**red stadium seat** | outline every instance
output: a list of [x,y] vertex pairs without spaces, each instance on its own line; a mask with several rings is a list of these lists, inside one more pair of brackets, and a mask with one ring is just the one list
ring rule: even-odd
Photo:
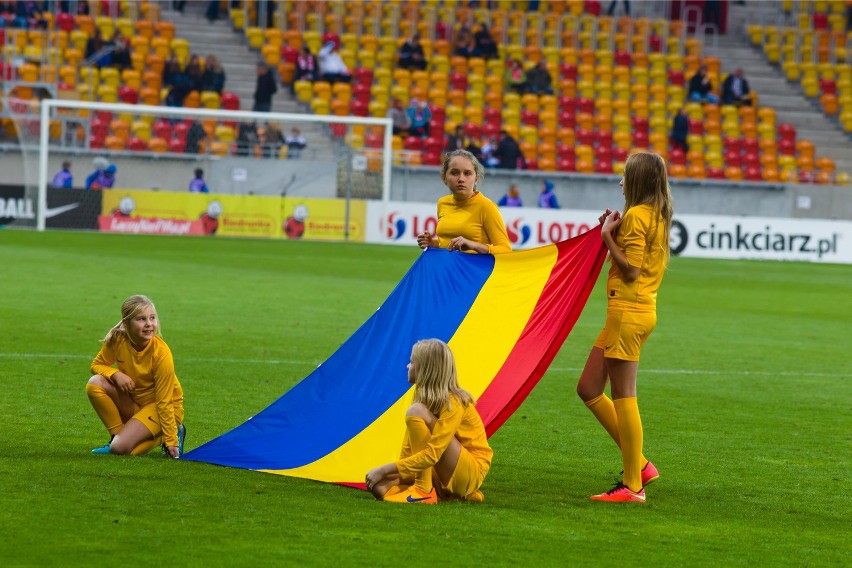
[[190,125],[186,122],[179,122],[174,125],[172,136],[182,141],[186,140],[187,135]]
[[784,123],[785,124],[778,124],[777,129],[777,133],[779,137],[783,140],[789,140],[795,143],[796,135],[796,129],[792,125]]
[[726,166],[739,168],[742,164],[741,156],[739,152],[732,150],[727,150],[724,154],[724,161]]
[[576,114],[577,101],[575,98],[566,96],[560,96],[558,100],[560,112],[569,112],[573,114]]
[[356,67],[352,72],[352,76],[354,84],[360,84],[370,86],[372,85],[374,76],[372,69],[361,67]]
[[223,91],[221,95],[221,101],[222,109],[227,110],[240,110],[240,101],[239,97],[235,93]]
[[422,155],[422,164],[425,165],[436,166],[441,164],[441,153],[433,151],[425,151]]
[[568,63],[564,63],[560,65],[560,73],[563,79],[568,79],[572,81],[576,81],[578,72],[576,66]]
[[280,54],[283,61],[290,63],[296,63],[298,56],[299,51],[294,47],[285,44],[281,46]]
[[557,164],[557,169],[560,171],[572,172],[576,171],[575,157],[558,157]]
[[711,179],[725,179],[725,174],[723,168],[711,167],[706,167],[706,173],[707,177]]
[[56,17],[56,23],[59,29],[66,32],[71,32],[75,28],[76,24],[75,17],[71,14],[67,13],[59,13]]
[[362,99],[357,98],[353,98],[350,103],[350,111],[354,116],[358,116],[365,117],[369,115],[369,107],[368,103]]
[[130,137],[127,141],[127,149],[134,151],[143,151],[147,150],[148,146],[146,141],[140,138],[134,137]]
[[423,141],[420,137],[416,136],[409,136],[404,139],[404,149],[411,151],[421,151],[423,148]]
[[139,99],[139,94],[137,90],[125,85],[121,85],[118,90],[118,95],[121,102],[129,104],[137,104]]
[[162,138],[167,140],[172,137],[172,128],[170,123],[166,120],[158,120],[153,124],[152,129],[152,134],[156,137]]
[[614,55],[614,61],[616,66],[631,67],[631,56],[630,52],[624,51],[616,51]]
[[538,113],[534,111],[528,110],[521,110],[521,121],[523,124],[535,127],[538,126],[539,118]]
[[682,149],[675,147],[669,153],[669,162],[673,164],[684,165],[686,164],[686,157]]
[[184,139],[175,138],[171,138],[169,141],[169,151],[173,153],[183,153],[185,149],[186,144]]
[[791,140],[782,138],[778,142],[777,146],[779,154],[788,155],[795,155],[796,150],[795,147],[795,142]]
[[583,129],[576,129],[576,140],[577,144],[582,145],[586,145],[591,146],[594,141],[594,134],[591,130]]
[[449,85],[451,89],[457,89],[462,91],[466,91],[468,84],[466,75],[461,73],[454,72],[449,75]]
[[702,135],[704,129],[704,125],[703,121],[696,119],[688,119],[688,130],[689,134]]
[[724,147],[726,152],[731,151],[736,152],[738,155],[742,148],[740,138],[726,137],[724,140]]
[[584,98],[579,98],[581,99],[577,99],[577,108],[579,112],[584,113],[593,114],[595,106],[593,100]]

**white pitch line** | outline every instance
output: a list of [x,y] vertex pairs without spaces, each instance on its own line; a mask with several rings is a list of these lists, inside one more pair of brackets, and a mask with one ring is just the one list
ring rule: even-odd
[[[779,376],[802,377],[837,377],[852,378],[852,373],[831,373],[780,371],[755,371],[745,370],[733,371],[686,369],[648,369],[640,367],[640,374],[683,375],[752,376]],[[316,362],[304,360],[217,358],[205,358],[179,357],[181,361],[218,363],[288,365],[316,365]],[[0,353],[0,358],[17,358],[22,359],[31,358],[54,359],[92,359],[88,356],[77,354],[23,353]],[[580,373],[582,368],[550,367],[548,371]]]

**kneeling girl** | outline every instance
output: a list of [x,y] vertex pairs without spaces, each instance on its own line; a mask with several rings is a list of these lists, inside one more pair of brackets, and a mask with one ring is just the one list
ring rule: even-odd
[[488,444],[485,429],[471,394],[459,386],[454,358],[448,344],[436,339],[418,341],[413,347],[408,367],[408,381],[415,385],[414,402],[406,413],[406,431],[399,460],[375,468],[367,473],[365,482],[367,487],[377,499],[393,502],[434,504],[441,498],[459,498],[475,501],[484,501],[480,487],[490,467],[493,453]]

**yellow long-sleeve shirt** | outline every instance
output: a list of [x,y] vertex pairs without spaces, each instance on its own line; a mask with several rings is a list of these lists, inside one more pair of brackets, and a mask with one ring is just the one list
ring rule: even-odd
[[488,245],[490,255],[511,252],[511,245],[503,219],[498,207],[481,193],[477,192],[470,198],[461,202],[457,201],[452,194],[441,197],[437,204],[437,216],[438,220],[436,231],[440,248],[447,248],[451,239],[460,236],[476,242]]
[[615,239],[616,243],[624,252],[629,265],[641,268],[639,277],[630,283],[625,281],[619,268],[613,263],[608,273],[607,294],[609,305],[616,308],[633,311],[656,311],[656,297],[665,271],[664,228],[664,221],[656,215],[653,206],[646,204],[632,206],[624,214]]
[[395,463],[403,479],[413,477],[419,472],[435,466],[455,436],[461,444],[478,462],[483,475],[490,469],[493,452],[488,443],[483,423],[473,403],[465,408],[455,397],[451,397],[451,403],[445,406],[435,424],[427,447],[419,452],[412,454],[407,433],[404,441],[400,459]]
[[183,392],[182,387],[175,374],[173,358],[169,347],[161,337],[155,335],[143,350],[137,351],[125,335],[120,335],[110,344],[104,343],[91,365],[92,373],[101,375],[113,382],[114,373],[120,371],[133,379],[136,387],[131,394],[132,399],[141,407],[155,402],[166,446],[178,446],[177,429],[175,412],[177,408],[182,416],[183,400]]

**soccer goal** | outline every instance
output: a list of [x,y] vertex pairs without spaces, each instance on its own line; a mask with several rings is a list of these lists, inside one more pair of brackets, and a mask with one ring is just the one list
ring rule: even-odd
[[[3,171],[12,173],[5,182],[23,186],[23,206],[31,197],[32,223],[37,230],[54,227],[105,230],[128,232],[204,232],[210,229],[198,220],[206,215],[221,222],[219,234],[261,236],[303,234],[307,215],[304,200],[335,200],[344,211],[344,217],[315,208],[311,220],[315,238],[350,239],[350,203],[366,200],[389,200],[393,157],[391,119],[349,116],[336,116],[105,103],[49,98],[27,106],[28,113],[19,113],[14,123],[20,143],[21,157],[15,161],[14,152],[3,153]],[[206,209],[198,214],[199,203],[186,201],[203,197]]]

